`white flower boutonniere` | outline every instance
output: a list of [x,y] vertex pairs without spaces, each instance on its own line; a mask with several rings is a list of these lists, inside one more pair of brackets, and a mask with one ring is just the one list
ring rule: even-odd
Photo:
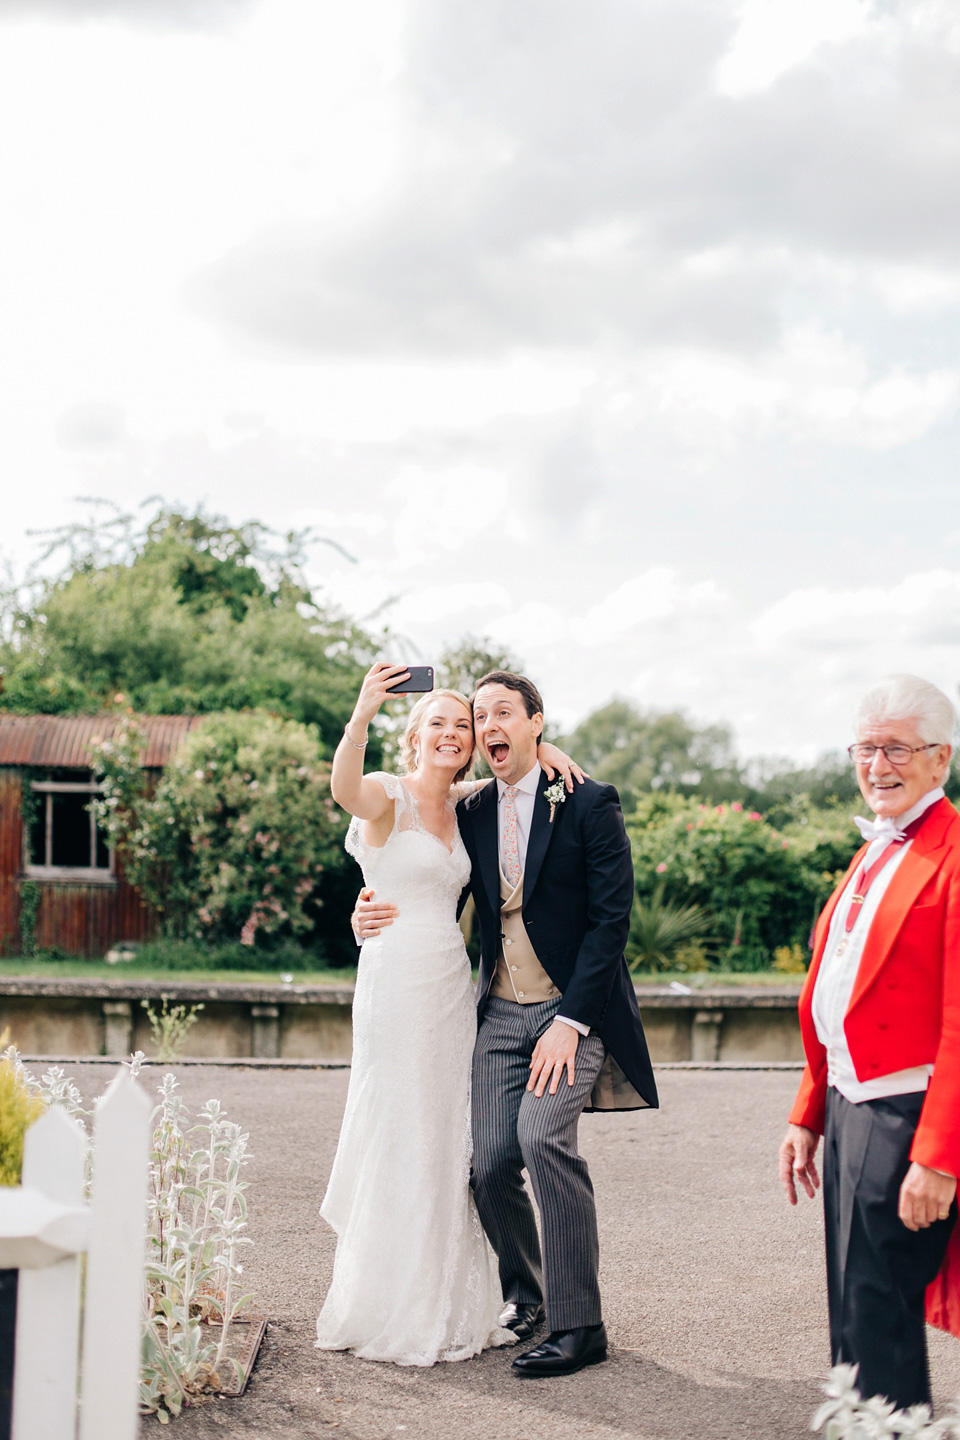
[[557,805],[565,803],[567,794],[563,780],[559,778],[543,792],[544,798],[548,801],[550,808],[549,823],[553,823],[555,813]]

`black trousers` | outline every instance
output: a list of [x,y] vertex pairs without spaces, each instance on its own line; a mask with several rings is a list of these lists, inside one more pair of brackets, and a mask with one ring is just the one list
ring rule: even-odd
[[901,1408],[931,1401],[924,1315],[925,1289],[940,1270],[957,1213],[956,1199],[948,1218],[914,1233],[898,1218],[899,1191],[910,1165],[909,1153],[926,1095],[921,1092],[852,1104],[831,1086],[827,1093],[823,1183],[830,1336],[833,1363],[859,1364],[858,1388],[864,1397],[881,1394]]

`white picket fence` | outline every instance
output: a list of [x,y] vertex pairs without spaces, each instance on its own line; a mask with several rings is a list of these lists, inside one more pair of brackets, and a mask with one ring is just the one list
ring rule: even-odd
[[[98,1105],[94,1120],[91,1204],[83,1201],[84,1137],[77,1124],[54,1105],[26,1131],[21,1188],[0,1188],[0,1268],[20,1269],[14,1368],[12,1440],[93,1440],[136,1440],[140,1333],[143,1296],[146,1200],[151,1104],[143,1089],[121,1068]],[[87,1261],[81,1298],[82,1255]]]

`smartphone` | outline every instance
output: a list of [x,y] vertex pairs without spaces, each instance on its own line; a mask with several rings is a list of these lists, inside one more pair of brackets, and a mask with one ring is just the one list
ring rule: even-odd
[[430,666],[409,666],[408,669],[410,678],[399,685],[388,687],[387,693],[404,694],[417,694],[431,692],[434,687],[434,668]]

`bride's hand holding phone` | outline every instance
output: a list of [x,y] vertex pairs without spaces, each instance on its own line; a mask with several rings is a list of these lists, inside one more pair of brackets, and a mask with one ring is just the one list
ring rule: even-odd
[[331,793],[335,801],[351,815],[370,822],[382,821],[392,812],[393,804],[379,782],[363,775],[369,725],[384,703],[392,687],[409,678],[408,666],[377,661],[365,675],[353,712],[335,753],[331,769]]
[[352,732],[355,728],[363,733],[349,735],[354,744],[359,744],[366,739],[366,728],[389,697],[391,688],[409,678],[409,667],[385,662],[376,662],[365,675],[347,731]]

